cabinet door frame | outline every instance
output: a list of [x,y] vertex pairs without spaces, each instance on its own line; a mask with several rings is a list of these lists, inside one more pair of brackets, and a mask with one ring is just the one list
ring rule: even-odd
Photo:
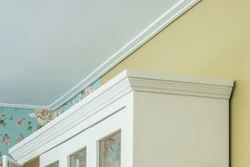
[[56,162],[59,162],[59,166],[61,166],[60,158],[61,160],[62,158],[62,149],[61,145],[60,145],[56,147],[41,155],[40,158],[40,163],[39,167],[45,167],[52,164]]
[[[116,133],[120,132],[121,134],[121,155],[122,155],[124,151],[123,148],[124,150],[123,144],[124,146],[123,138],[124,136],[123,132],[124,130],[122,126],[122,119],[121,114],[123,110],[107,118],[103,121],[94,126],[92,132],[92,145],[94,145],[93,154],[92,158],[93,158],[92,162],[94,163],[93,166],[97,167],[101,166],[98,164],[100,164],[99,159],[100,159],[99,155],[102,154],[98,151],[100,151],[99,145],[100,147],[100,141]],[[121,165],[122,167],[122,163],[121,161]]]
[[122,133],[121,134],[121,149],[120,166],[123,167],[132,167],[133,159],[133,133],[132,128],[130,128],[131,124],[128,112],[129,112],[133,113],[126,108],[123,108],[122,110],[105,119],[105,120],[95,125],[92,130],[92,141],[91,139],[92,145],[94,145],[95,146],[93,150],[93,158],[92,162],[94,163],[93,166],[98,167],[100,167],[99,156],[101,153],[99,152],[100,150],[99,146],[101,141],[106,138],[118,132]]
[[[61,153],[60,157],[58,157],[60,167],[69,167],[69,156],[87,146],[87,167],[99,167],[99,158],[98,154],[99,150],[99,141],[104,138],[113,134],[116,132],[121,131],[121,167],[133,167],[133,150],[134,152],[133,143],[133,136],[134,132],[133,127],[133,101],[132,94],[129,94],[113,103],[108,105],[99,112],[96,113],[70,130],[69,133],[73,133],[77,130],[82,129],[82,131],[76,135],[73,136],[68,140],[62,143],[56,147]],[[46,157],[50,155],[54,155],[50,153],[53,149],[43,154],[40,158],[40,164],[44,164],[48,165],[48,162],[42,163],[43,161],[47,161]],[[50,162],[55,162],[55,158],[54,161],[50,160]],[[84,141],[81,139],[85,138]],[[47,167],[43,165],[42,167]]]
[[[86,149],[86,155],[90,155],[92,154],[92,150],[90,144],[90,137],[91,127],[77,135],[64,143],[61,146],[63,150],[62,152],[61,161],[60,159],[61,164],[60,167],[69,167],[70,165],[70,156],[79,151],[83,149]],[[89,158],[91,158],[91,156],[86,156],[86,166],[91,166],[91,162]]]

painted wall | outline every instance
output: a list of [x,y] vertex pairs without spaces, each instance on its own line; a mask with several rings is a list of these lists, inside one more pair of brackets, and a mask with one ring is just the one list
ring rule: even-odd
[[100,87],[100,80],[97,81],[81,92],[68,102],[56,110],[54,111],[35,109],[14,108],[6,107],[0,107],[0,163],[0,167],[2,166],[2,155],[6,155],[10,156],[8,153],[9,148],[10,148],[37,130],[41,128],[71,107]]
[[250,18],[250,1],[244,0],[203,0],[193,8],[177,20],[151,40],[139,49],[101,78],[101,83],[104,83],[126,68],[143,70],[170,73],[176,73],[224,78],[228,78],[236,80],[236,85],[232,99],[231,108],[231,120],[232,124],[231,135],[231,142],[232,150],[231,159],[232,167],[250,167],[250,103]]

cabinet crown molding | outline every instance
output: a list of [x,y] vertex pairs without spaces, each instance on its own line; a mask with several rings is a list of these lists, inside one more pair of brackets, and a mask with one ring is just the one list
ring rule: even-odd
[[[73,136],[90,127],[95,123],[87,123],[83,126],[76,128],[80,123],[86,120],[110,104],[132,91],[138,92],[139,91],[181,95],[192,96],[196,96],[208,98],[213,98],[230,99],[234,81],[227,79],[218,79],[203,77],[188,76],[172,74],[163,74],[130,70],[125,70],[102,86],[94,92],[49,123],[20,142],[10,149],[9,152],[15,160],[21,164],[27,162],[54,147],[64,142]],[[75,130],[72,130],[73,126]]]
[[178,94],[192,96],[197,96],[217,98],[230,99],[232,90],[234,83],[234,81],[227,79],[218,79],[206,77],[189,76],[177,74],[165,74],[161,73],[143,72],[128,70],[126,70],[122,73],[126,78],[127,76],[132,90],[137,91],[156,92],[161,93],[174,94]]

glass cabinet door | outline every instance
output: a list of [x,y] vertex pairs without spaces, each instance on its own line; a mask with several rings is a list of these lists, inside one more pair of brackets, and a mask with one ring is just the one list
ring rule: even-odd
[[90,138],[90,134],[91,128],[88,129],[84,131],[62,144],[63,151],[62,152],[62,161],[61,159],[62,164],[63,165],[59,167],[91,167],[90,163],[91,153],[91,148],[89,144]]
[[40,157],[40,164],[43,164],[39,167],[132,167],[133,157],[132,153],[133,151],[133,138],[129,130],[130,128],[127,123],[127,118],[123,114],[123,110],[116,113],[90,127],[84,131],[75,136],[51,150],[47,152]]
[[126,117],[122,116],[124,115],[122,111],[126,110],[122,110],[111,116],[107,118],[93,127],[92,134],[92,141],[91,141],[95,147],[93,156],[96,156],[94,157],[93,166],[96,167],[131,167],[132,161],[132,157],[131,152],[129,152],[132,145],[130,146],[126,143],[134,141],[132,137],[128,135],[132,133],[128,131],[128,123],[124,124],[125,121],[126,123]]
[[70,156],[70,163],[69,161],[70,165],[68,166],[73,167],[86,167],[86,148],[83,149],[77,152]]
[[112,134],[113,135],[107,137],[103,139],[99,142],[99,167],[120,167],[121,159],[121,132],[116,132],[118,133]]
[[88,156],[86,155],[91,155],[91,149],[88,149],[89,145],[89,137],[91,136],[89,132],[91,128],[90,128],[86,130],[68,140],[54,148],[45,153],[40,156],[40,167],[86,167],[90,166],[91,167],[91,165],[89,165],[90,161],[88,158],[92,156]]

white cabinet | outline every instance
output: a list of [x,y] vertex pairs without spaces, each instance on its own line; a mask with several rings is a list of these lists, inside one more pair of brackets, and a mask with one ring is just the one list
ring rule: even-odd
[[120,74],[86,98],[77,104],[44,127],[10,149],[10,153],[18,163],[22,164],[36,157],[40,156],[40,167],[46,167],[50,166],[71,167],[140,167],[165,166],[178,167],[182,166],[189,167],[205,167],[209,166],[218,167],[229,167],[229,101],[233,85],[233,81],[229,80],[198,77],[190,77],[186,76],[149,73],[126,70]]
[[[131,151],[133,147],[132,138],[131,127],[127,125],[130,120],[131,122],[130,115],[126,113],[130,112],[130,111],[122,107],[117,110],[112,110],[111,106],[107,108],[102,110],[102,112],[96,114],[93,118],[95,117],[99,120],[92,125],[88,127],[78,134],[72,138],[40,156],[40,167],[46,167],[52,164],[58,163],[60,167],[85,167],[89,166],[108,167],[114,167],[127,166],[132,164],[132,158]],[[123,99],[119,99],[124,102],[125,99],[121,98]]]

